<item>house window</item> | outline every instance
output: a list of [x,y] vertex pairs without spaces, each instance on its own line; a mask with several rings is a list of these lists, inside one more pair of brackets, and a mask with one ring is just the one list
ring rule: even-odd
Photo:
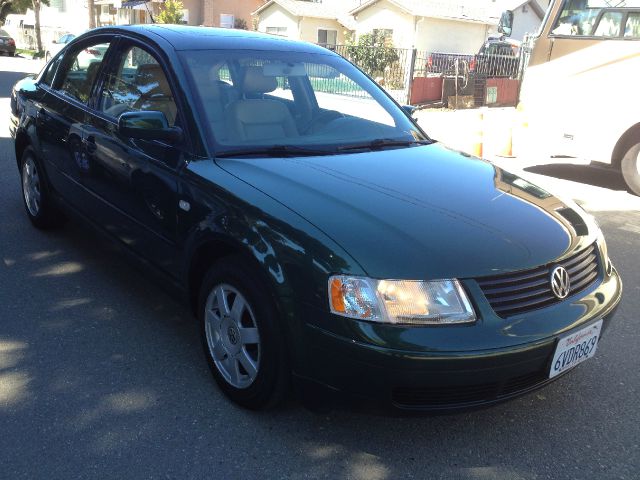
[[231,14],[220,14],[220,27],[225,28],[234,28],[235,18],[235,16]]
[[393,29],[373,29],[373,35],[376,41],[377,40],[384,41],[385,43],[390,42],[392,42],[393,33]]
[[337,30],[318,29],[318,38],[317,43],[321,45],[336,45],[337,41]]
[[266,27],[266,33],[271,34],[283,36],[286,36],[287,32],[287,27]]

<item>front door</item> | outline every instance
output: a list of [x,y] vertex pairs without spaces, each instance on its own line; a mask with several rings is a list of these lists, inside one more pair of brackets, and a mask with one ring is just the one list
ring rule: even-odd
[[90,116],[84,131],[84,147],[91,170],[83,178],[83,184],[106,205],[98,221],[125,244],[156,265],[169,272],[175,267],[177,259],[176,242],[178,199],[178,172],[185,162],[185,145],[173,145],[159,141],[135,140],[122,135],[118,131],[118,117],[124,112],[142,110],[162,111],[171,126],[179,124],[179,116],[167,72],[151,53],[142,47],[122,40],[103,78],[102,90],[95,101],[94,111]]

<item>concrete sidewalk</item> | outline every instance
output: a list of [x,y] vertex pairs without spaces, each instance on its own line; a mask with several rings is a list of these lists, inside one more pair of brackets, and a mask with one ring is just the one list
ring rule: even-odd
[[[630,194],[620,172],[591,162],[583,158],[551,157],[551,144],[547,139],[538,137],[528,128],[515,108],[483,108],[466,110],[430,109],[419,110],[415,114],[421,127],[433,138],[451,148],[487,159],[496,165],[522,177],[555,194],[575,200],[591,211],[615,211],[640,210],[640,197]],[[480,143],[482,152],[477,154]]]

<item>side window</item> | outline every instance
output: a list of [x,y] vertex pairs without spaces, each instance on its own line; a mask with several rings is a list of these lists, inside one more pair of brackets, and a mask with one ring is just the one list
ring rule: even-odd
[[45,73],[42,78],[42,84],[49,86],[52,86],[56,71],[61,61],[62,56],[58,56],[49,64]]
[[82,49],[68,52],[64,58],[63,67],[60,73],[63,78],[59,90],[68,96],[76,99],[84,103],[88,102],[91,92],[92,86],[97,76],[98,71],[109,45],[107,42],[90,46],[86,46]]
[[602,16],[594,33],[594,36],[612,37],[619,37],[620,35],[622,23],[623,13],[618,11],[607,11]]
[[640,39],[640,12],[632,12],[628,14],[624,34],[624,38],[636,38]]
[[115,70],[109,73],[103,92],[100,104],[100,110],[111,117],[118,118],[123,112],[144,110],[159,111],[164,113],[171,127],[175,124],[177,109],[167,78],[161,66],[151,54],[136,46],[127,49],[122,55]]
[[593,29],[594,24],[602,8],[589,8],[588,2],[578,2],[567,0],[555,23],[552,34],[557,35],[590,36]]

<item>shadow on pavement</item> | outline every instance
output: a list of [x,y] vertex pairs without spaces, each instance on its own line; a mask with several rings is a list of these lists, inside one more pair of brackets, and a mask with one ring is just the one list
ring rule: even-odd
[[627,186],[619,171],[605,167],[590,165],[562,164],[551,164],[549,165],[538,165],[525,168],[525,171],[533,173],[581,183],[612,190],[628,191]]
[[4,71],[0,70],[0,97],[9,97],[13,86],[16,83],[20,80],[32,74],[26,72],[22,72]]

